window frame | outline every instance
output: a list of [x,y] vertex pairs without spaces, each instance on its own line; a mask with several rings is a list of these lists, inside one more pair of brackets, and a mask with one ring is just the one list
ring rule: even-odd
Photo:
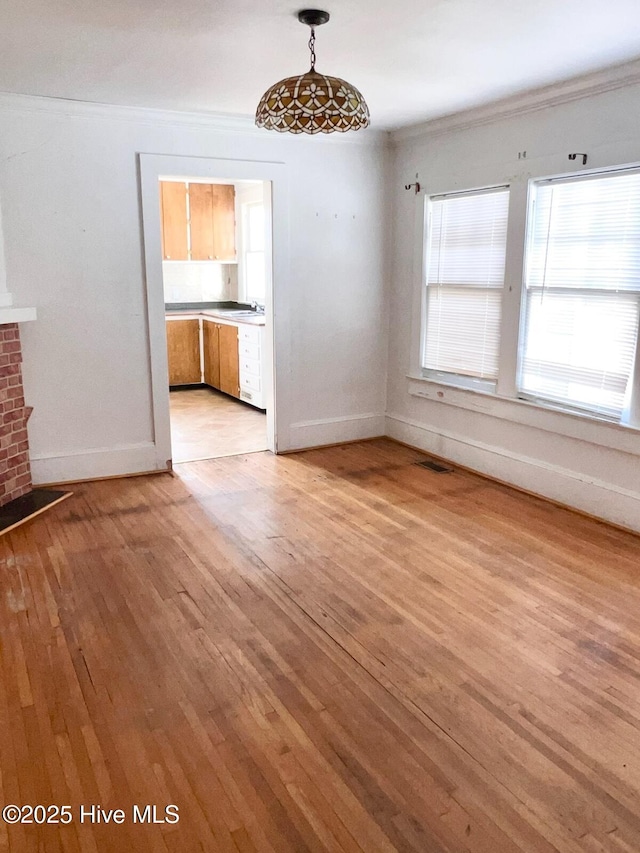
[[[527,252],[530,242],[536,198],[536,188],[541,185],[578,183],[626,174],[640,174],[640,164],[590,170],[577,173],[550,175],[540,178],[531,178],[528,182],[527,205],[527,221],[523,237],[525,250],[522,276],[521,297],[521,309],[518,340],[518,353],[516,369],[516,398],[546,409],[573,414],[624,427],[640,428],[640,323],[636,335],[635,365],[632,369],[632,397],[630,410],[626,419],[594,410],[578,403],[572,404],[562,401],[557,401],[524,391],[519,388],[525,353],[526,328],[528,319],[526,307],[527,285]],[[636,292],[638,301],[640,301],[640,292]],[[579,288],[578,293],[584,293]]]
[[[267,279],[267,209],[264,199],[253,199],[240,202],[241,231],[242,236],[240,252],[242,256],[241,261],[241,290],[242,298],[245,302],[263,305],[266,297]],[[248,268],[247,257],[251,254],[260,254],[265,268],[265,293],[258,299],[250,290],[248,280]],[[265,229],[263,250],[251,250],[249,236],[250,208],[262,206],[265,224]]]
[[[461,388],[492,394],[497,392],[501,363],[500,343],[502,338],[503,326],[504,293],[507,285],[506,279],[508,250],[509,218],[511,211],[511,184],[501,182],[471,189],[425,194],[423,206],[422,253],[422,269],[421,284],[422,292],[420,316],[420,333],[419,366],[421,377],[428,381],[435,381]],[[508,192],[507,217],[507,228],[505,246],[505,266],[501,291],[501,317],[498,344],[498,376],[496,380],[486,379],[425,367],[426,353],[426,336],[425,332],[428,321],[428,304],[429,247],[432,230],[432,202],[445,199],[467,197],[493,193],[503,191]]]

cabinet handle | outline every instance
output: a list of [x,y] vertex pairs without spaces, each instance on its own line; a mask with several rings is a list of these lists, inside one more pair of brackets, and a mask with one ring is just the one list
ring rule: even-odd
[[208,256],[209,259],[213,259],[213,256],[211,255]]
[[170,259],[170,257],[171,256],[167,255],[166,254],[165,259]]

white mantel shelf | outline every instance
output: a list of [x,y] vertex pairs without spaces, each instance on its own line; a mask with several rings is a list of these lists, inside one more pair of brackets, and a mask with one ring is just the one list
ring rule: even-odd
[[1,307],[0,308],[0,325],[19,323],[36,320],[37,316],[36,308]]

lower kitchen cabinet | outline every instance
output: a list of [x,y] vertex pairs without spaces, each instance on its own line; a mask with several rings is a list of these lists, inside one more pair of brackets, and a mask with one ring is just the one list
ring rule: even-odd
[[240,397],[239,372],[238,329],[235,325],[221,325],[219,331],[220,380],[219,390],[236,397]]
[[201,383],[199,320],[195,319],[186,320],[173,320],[166,323],[167,333],[167,348],[169,368],[169,386]]
[[220,324],[204,319],[203,324],[204,371],[205,383],[235,397],[240,397],[239,372],[238,335],[238,329],[235,325]]
[[264,328],[247,324],[219,323],[204,317],[202,319],[166,320],[170,386],[204,383],[227,394],[245,401],[259,408],[265,408],[262,374],[262,354],[264,350]]
[[203,328],[204,382],[208,385],[215,388],[220,388],[220,366],[219,343],[219,333],[220,325],[213,322],[203,320],[202,324]]
[[241,324],[238,331],[238,347],[240,359],[240,398],[258,408],[265,409],[264,379],[262,373],[262,365],[265,346],[264,339],[266,327]]

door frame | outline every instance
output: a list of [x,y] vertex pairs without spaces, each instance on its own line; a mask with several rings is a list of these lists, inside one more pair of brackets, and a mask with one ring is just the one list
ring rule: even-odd
[[286,363],[286,359],[277,357],[288,337],[288,316],[286,295],[288,284],[288,184],[287,169],[285,163],[140,153],[139,158],[140,186],[147,306],[153,428],[157,468],[170,470],[172,457],[166,326],[162,263],[160,198],[160,179],[182,180],[201,179],[232,181],[264,181],[266,211],[271,224],[271,245],[267,247],[266,263],[272,274],[267,282],[265,298],[266,315],[265,320],[266,351],[263,363],[266,398],[267,444],[271,452],[278,453],[280,403],[283,396],[282,383],[278,381],[278,366]]

